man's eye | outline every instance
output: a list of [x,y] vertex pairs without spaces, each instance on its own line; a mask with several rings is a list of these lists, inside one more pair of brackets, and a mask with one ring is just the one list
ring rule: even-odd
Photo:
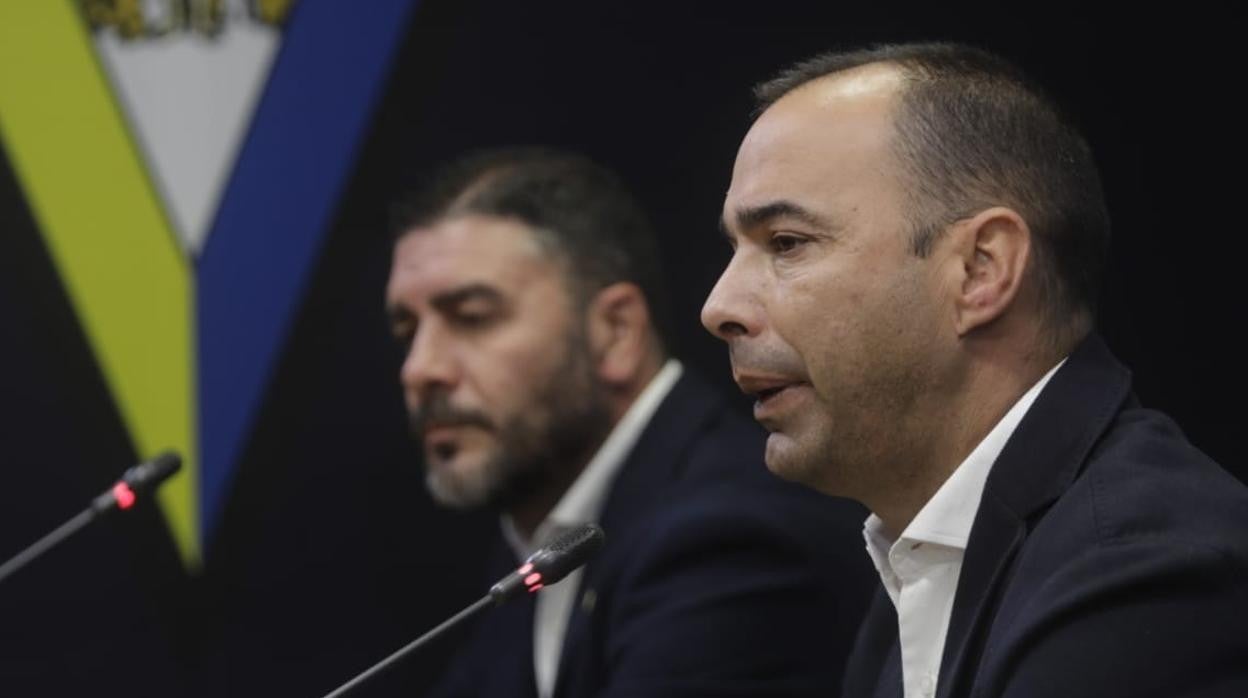
[[462,327],[471,328],[476,328],[485,326],[494,320],[496,314],[489,311],[482,311],[474,310],[470,311],[462,310],[453,315],[451,319],[456,324]]
[[416,327],[412,324],[406,324],[402,325],[397,325],[392,328],[392,335],[399,346],[405,349],[410,346],[415,335]]
[[773,252],[778,253],[785,253],[790,252],[801,246],[806,241],[799,236],[785,233],[778,233],[773,235],[769,240],[769,245]]

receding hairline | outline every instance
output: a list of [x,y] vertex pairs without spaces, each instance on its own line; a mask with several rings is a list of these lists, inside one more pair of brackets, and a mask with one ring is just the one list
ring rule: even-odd
[[821,104],[833,99],[877,94],[888,99],[897,99],[904,95],[906,89],[918,77],[913,70],[896,60],[880,60],[826,73],[812,78],[795,86],[771,102],[768,109],[781,101],[798,94],[804,94]]
[[883,104],[883,116],[888,135],[886,146],[900,175],[905,166],[903,153],[899,151],[899,120],[903,118],[907,93],[919,77],[897,60],[880,60],[843,69],[815,77],[797,85],[772,101],[756,114],[755,124],[762,120],[766,114],[778,106],[789,107],[797,100],[805,100],[817,110],[852,101],[877,101]]

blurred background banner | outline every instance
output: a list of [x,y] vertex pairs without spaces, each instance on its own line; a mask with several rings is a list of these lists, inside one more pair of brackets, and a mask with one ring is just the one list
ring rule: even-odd
[[[0,515],[0,558],[6,558],[82,508],[128,466],[172,446],[188,466],[152,503],[90,529],[0,586],[0,695],[320,695],[482,593],[478,552],[497,529],[492,516],[439,511],[425,495],[417,450],[408,440],[397,379],[400,354],[389,338],[381,300],[390,258],[386,204],[433,164],[473,148],[538,142],[578,150],[622,173],[651,213],[662,237],[679,356],[726,392],[733,391],[722,346],[698,325],[698,310],[729,254],[715,227],[737,146],[751,119],[750,87],[793,60],[848,43],[943,38],[974,42],[1012,57],[1066,103],[1088,135],[1103,173],[1115,229],[1100,326],[1110,345],[1135,370],[1141,399],[1175,416],[1194,443],[1244,479],[1240,329],[1244,314],[1241,215],[1242,117],[1237,102],[1242,25],[1210,14],[1057,15],[1046,4],[976,12],[917,3],[878,8],[826,3],[544,3],[477,0],[0,0],[0,468],[7,489]],[[385,676],[362,695],[420,695],[453,647],[451,642]]]
[[203,544],[215,529],[224,493],[338,194],[343,187],[411,1],[374,2],[343,17],[330,2],[275,0],[133,2],[82,0],[78,2],[6,3],[0,21],[6,29],[0,127],[11,165],[138,453],[145,457],[168,445],[183,453],[190,467],[160,495],[175,539],[187,564],[198,566]]

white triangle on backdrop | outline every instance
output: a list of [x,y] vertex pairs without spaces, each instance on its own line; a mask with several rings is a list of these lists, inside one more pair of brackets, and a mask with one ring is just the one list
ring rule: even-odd
[[236,3],[226,3],[232,7],[221,33],[210,38],[187,31],[174,31],[162,36],[123,40],[111,27],[95,32],[95,46],[146,161],[149,172],[187,252],[193,256],[202,250],[280,43],[279,29],[252,21]]

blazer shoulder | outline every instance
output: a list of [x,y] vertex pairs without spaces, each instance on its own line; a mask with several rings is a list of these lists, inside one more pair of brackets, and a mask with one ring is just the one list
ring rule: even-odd
[[1104,545],[1133,542],[1149,542],[1204,547],[1248,560],[1248,510],[1248,488],[1188,441],[1173,420],[1158,412],[1141,407],[1123,410],[1089,457],[1088,465],[1076,485],[1089,505],[1097,540]]

